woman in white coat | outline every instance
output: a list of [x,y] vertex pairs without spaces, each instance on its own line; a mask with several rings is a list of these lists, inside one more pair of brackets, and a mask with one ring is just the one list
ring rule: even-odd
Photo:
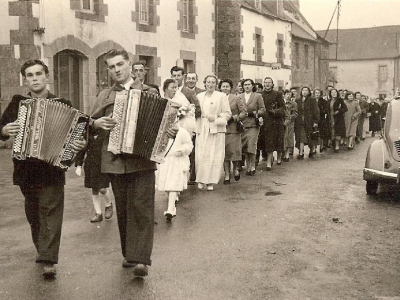
[[206,91],[198,94],[197,96],[201,107],[202,115],[197,121],[196,143],[195,150],[196,155],[195,159],[196,163],[196,181],[200,190],[206,186],[209,191],[213,190],[213,185],[218,183],[222,173],[225,153],[225,137],[227,121],[231,118],[231,112],[227,95],[216,90],[218,81],[215,75],[208,75],[204,80]]

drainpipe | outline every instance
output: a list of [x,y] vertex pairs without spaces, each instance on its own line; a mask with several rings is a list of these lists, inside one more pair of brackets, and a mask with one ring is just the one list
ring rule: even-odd
[[[315,84],[316,82],[316,45],[314,42],[314,57],[313,61],[314,69],[313,79],[314,83],[314,89],[316,88]],[[321,88],[320,86],[319,88]]]

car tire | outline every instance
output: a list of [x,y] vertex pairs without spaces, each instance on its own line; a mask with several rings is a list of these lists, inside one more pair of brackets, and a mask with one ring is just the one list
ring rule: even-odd
[[367,181],[366,184],[366,191],[368,195],[375,195],[377,194],[378,186],[378,182],[372,181]]

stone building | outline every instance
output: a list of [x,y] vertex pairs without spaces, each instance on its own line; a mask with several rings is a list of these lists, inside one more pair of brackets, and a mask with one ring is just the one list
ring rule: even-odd
[[[331,43],[329,54],[329,63],[330,71],[337,82],[337,87],[354,91],[359,91],[371,97],[378,97],[382,99],[386,97],[393,97],[395,93],[396,89],[400,87],[400,25],[395,26],[388,26],[367,28],[349,29],[342,29],[338,31],[339,42],[337,48],[337,35],[336,30],[330,30],[327,35],[326,39]],[[323,35],[324,31],[319,33]]]
[[42,59],[50,67],[49,90],[62,97],[70,99],[74,106],[89,113],[99,91],[111,84],[102,56],[112,48],[125,48],[133,61],[144,61],[148,70],[146,82],[160,85],[163,79],[170,76],[169,71],[171,67],[178,64],[188,70],[196,71],[201,78],[214,71],[214,47],[215,11],[214,0],[112,0],[0,0],[0,87],[1,111],[3,111],[13,94],[26,92],[18,70],[26,60],[36,58]]
[[317,34],[300,11],[300,5],[299,1],[281,1],[278,10],[278,14],[281,14],[292,22],[291,34],[292,34],[291,52],[292,62],[292,85],[298,87],[309,86],[311,89],[318,88],[324,89],[329,82],[329,74],[328,59],[329,43]]
[[225,0],[216,2],[217,6],[216,19],[216,61],[218,76],[232,78],[236,81],[242,78],[253,78],[260,82],[265,76],[270,76],[275,79],[275,86],[280,89],[295,86],[308,86],[312,88],[324,88],[329,80],[328,57],[329,43],[318,35],[300,12],[300,1],[286,0],[269,1],[255,0]]
[[272,13],[269,7],[271,1],[253,1],[226,0],[222,1],[216,1],[216,66],[218,78],[230,78],[236,82],[242,78],[251,78],[258,82],[262,82],[263,78],[270,75],[275,80],[275,86],[281,89],[291,85],[291,67],[292,63],[291,54],[291,22],[284,18]]

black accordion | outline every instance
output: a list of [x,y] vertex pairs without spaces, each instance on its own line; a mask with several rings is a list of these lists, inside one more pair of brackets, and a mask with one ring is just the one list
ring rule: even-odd
[[123,153],[137,155],[143,157],[158,163],[162,163],[167,152],[170,138],[167,133],[176,123],[179,105],[156,94],[135,89],[128,90],[117,92],[114,104],[113,117],[117,122],[116,126],[110,131],[108,149],[106,149],[116,155]]
[[20,129],[14,140],[12,154],[13,158],[20,160],[24,160],[28,158],[35,158],[41,160],[61,169],[65,170],[73,163],[74,154],[71,145],[74,140],[78,140],[84,138],[87,131],[89,120],[89,116],[69,106],[54,99],[27,99],[20,102],[18,114],[18,120]]

